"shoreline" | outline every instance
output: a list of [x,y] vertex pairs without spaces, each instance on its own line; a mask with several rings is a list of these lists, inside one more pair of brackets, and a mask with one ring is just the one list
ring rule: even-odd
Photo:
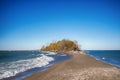
[[[15,74],[17,75],[7,77],[0,79],[1,80],[23,80],[23,79],[32,75],[36,73],[41,72],[46,70],[51,66],[57,63],[59,63],[71,58],[73,56],[66,54],[62,53],[48,52],[49,51],[46,52],[45,50],[42,54],[44,54],[44,52],[45,52],[46,56],[51,57],[52,57],[56,60],[54,60],[50,62],[48,63],[50,64],[44,65],[46,66],[32,68],[22,72]],[[57,55],[55,57],[52,56]],[[55,58],[56,57],[58,58]]]
[[120,78],[120,68],[117,68],[117,67],[100,61],[95,59],[89,55],[81,51],[79,52],[68,52],[66,53],[73,56],[72,58],[59,63],[54,64],[51,66],[46,70],[45,71],[36,73],[31,76],[28,77],[23,80],[119,80]]

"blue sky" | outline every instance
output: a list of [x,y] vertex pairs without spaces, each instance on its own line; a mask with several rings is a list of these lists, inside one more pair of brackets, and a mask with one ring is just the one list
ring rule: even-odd
[[65,38],[66,39],[76,40],[82,47],[82,49],[120,49],[120,1],[118,0],[0,0],[0,50],[28,50],[39,49],[42,45],[50,43],[50,42],[60,40]]

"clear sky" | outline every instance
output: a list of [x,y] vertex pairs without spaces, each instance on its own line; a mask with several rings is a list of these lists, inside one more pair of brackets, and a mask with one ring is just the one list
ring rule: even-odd
[[66,38],[66,39],[77,40],[78,42],[82,47],[82,49],[120,49],[120,1],[118,0],[0,0],[0,50],[28,50],[39,49],[42,45],[50,43],[51,41],[55,41],[60,40]]

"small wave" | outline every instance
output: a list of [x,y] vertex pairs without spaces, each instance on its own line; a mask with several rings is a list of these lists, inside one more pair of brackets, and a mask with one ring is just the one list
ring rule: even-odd
[[42,54],[42,55],[36,58],[29,59],[25,60],[21,60],[13,62],[1,63],[0,64],[1,65],[0,68],[0,79],[5,78],[12,76],[14,76],[18,73],[26,71],[26,70],[38,67],[42,67],[47,65],[50,63],[48,62],[54,61],[54,58],[50,57],[47,56]]
[[62,54],[61,56],[68,56],[66,54]]
[[105,60],[105,57],[102,57],[103,60]]
[[50,51],[46,52],[47,53],[49,53],[45,55],[56,55],[58,53],[52,52],[48,52]]

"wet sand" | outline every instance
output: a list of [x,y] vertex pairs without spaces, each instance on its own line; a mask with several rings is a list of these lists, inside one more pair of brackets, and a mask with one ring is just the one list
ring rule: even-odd
[[120,80],[120,68],[115,67],[111,65],[98,61],[81,51],[82,52],[69,52],[67,53],[71,55],[74,56],[70,59],[63,62],[58,63],[53,65],[49,68],[46,70],[42,72],[37,73],[29,77],[25,78],[25,80]]

